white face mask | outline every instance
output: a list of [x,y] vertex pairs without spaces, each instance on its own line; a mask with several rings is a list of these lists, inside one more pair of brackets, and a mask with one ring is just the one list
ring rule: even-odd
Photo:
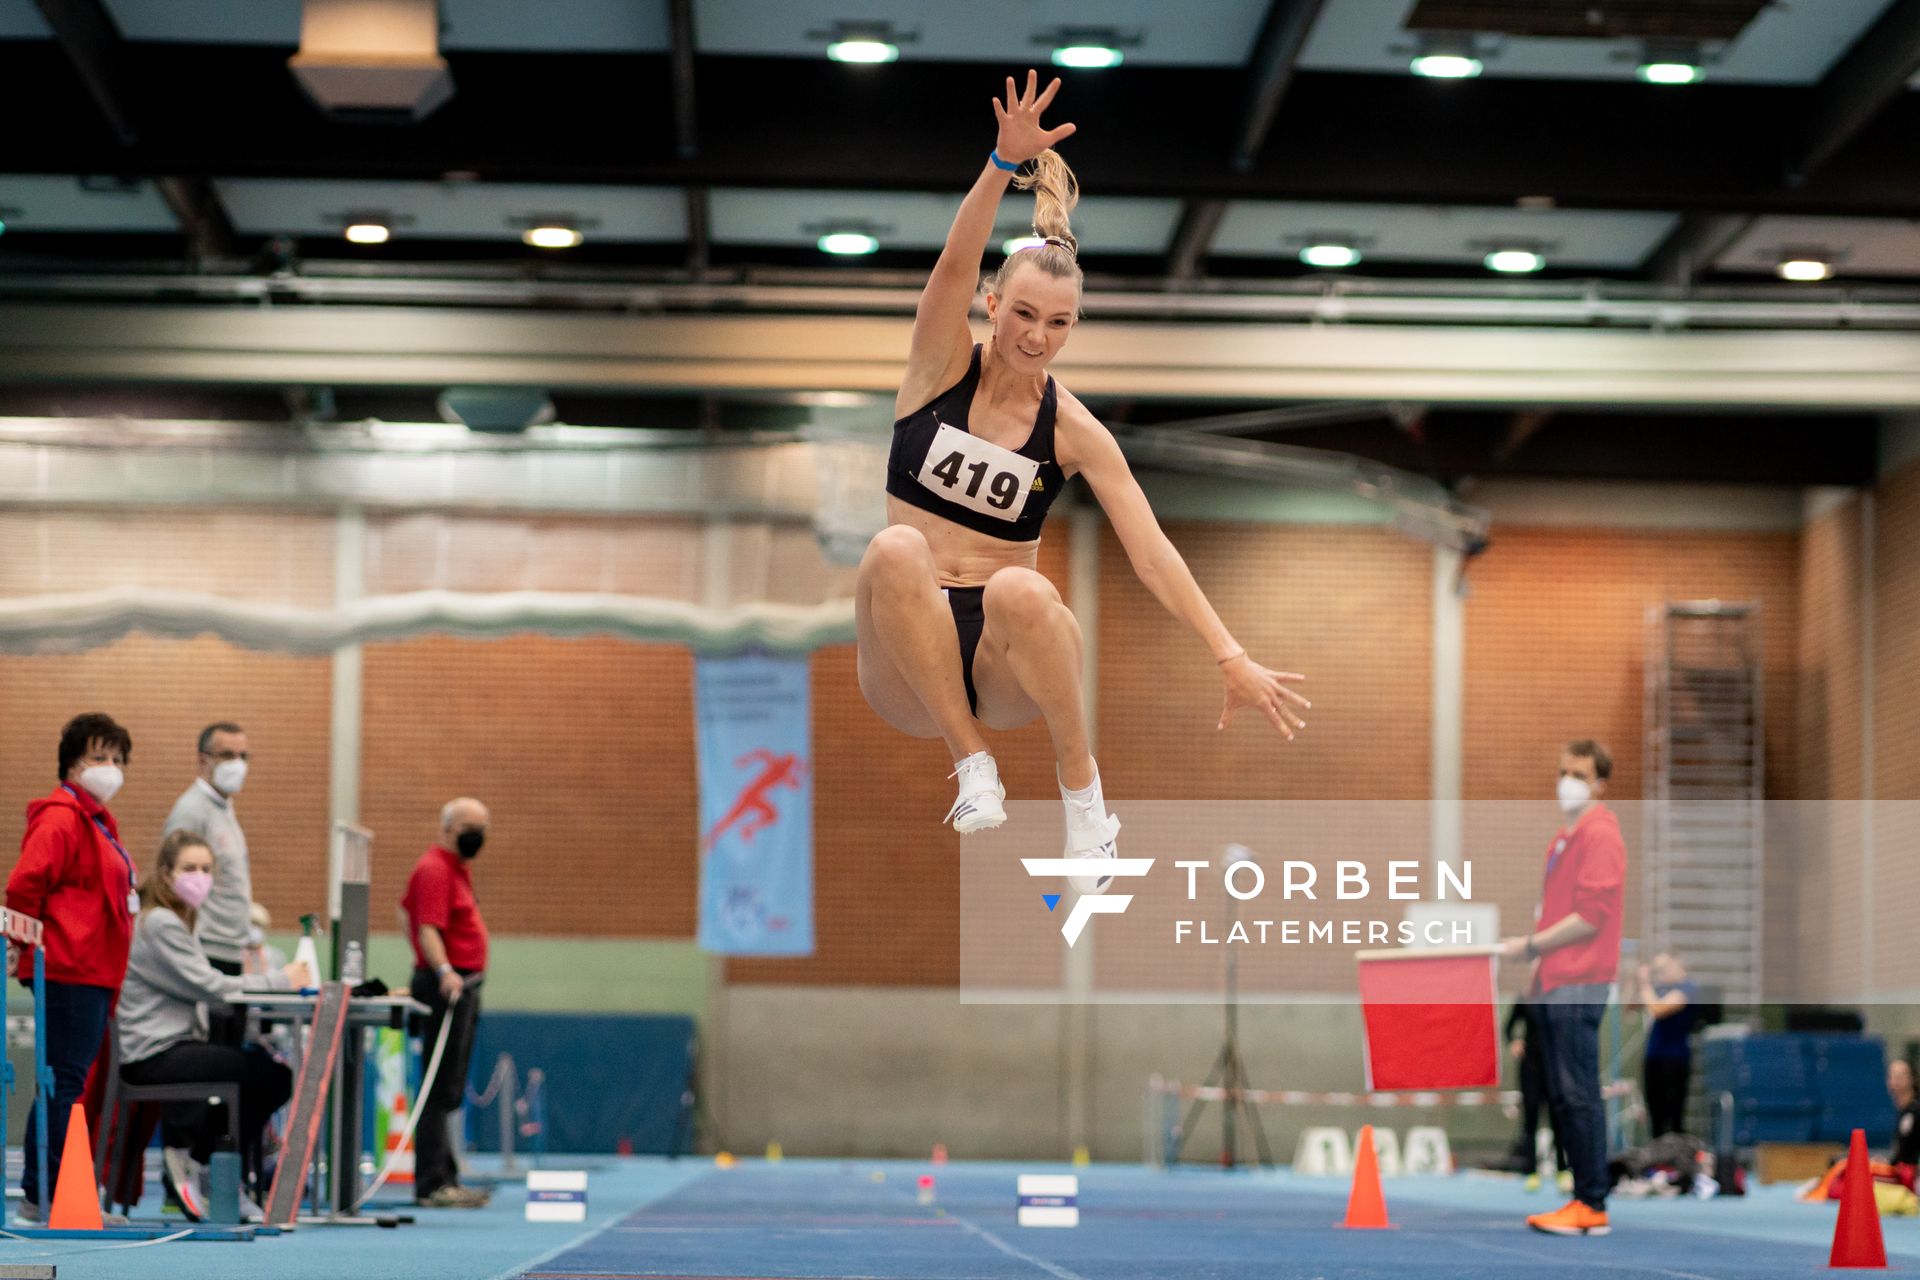
[[1572,816],[1584,810],[1591,802],[1593,798],[1591,787],[1585,780],[1570,776],[1564,776],[1559,779],[1557,787],[1557,797],[1559,805],[1567,815]]
[[79,784],[92,794],[103,805],[109,803],[124,783],[124,772],[116,765],[91,765],[79,775]]
[[248,761],[240,758],[218,762],[213,772],[213,785],[224,794],[230,796],[237,793],[243,788],[248,772]]

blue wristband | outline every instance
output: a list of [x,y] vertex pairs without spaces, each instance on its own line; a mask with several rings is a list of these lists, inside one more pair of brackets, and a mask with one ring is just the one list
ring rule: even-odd
[[997,167],[1005,171],[1013,172],[1018,170],[1021,166],[1016,163],[1009,163],[998,156],[997,148],[990,151],[989,160]]

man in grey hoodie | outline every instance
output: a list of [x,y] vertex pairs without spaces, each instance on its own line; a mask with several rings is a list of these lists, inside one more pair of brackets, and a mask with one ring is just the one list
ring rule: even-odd
[[[248,739],[240,725],[225,721],[210,724],[199,734],[196,779],[172,806],[162,836],[184,829],[206,841],[216,857],[213,890],[198,913],[197,936],[208,961],[221,974],[238,977],[243,971],[253,901],[248,846],[232,801],[246,781],[250,761]],[[219,1007],[213,1012],[210,1039],[215,1044],[239,1045],[244,1033],[244,1018]]]

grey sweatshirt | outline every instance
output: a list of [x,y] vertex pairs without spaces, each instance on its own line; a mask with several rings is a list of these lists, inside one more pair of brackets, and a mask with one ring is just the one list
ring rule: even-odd
[[169,908],[155,906],[142,911],[136,922],[117,1012],[118,1043],[122,1064],[144,1060],[179,1042],[207,1039],[208,1022],[203,1003],[220,1003],[244,989],[287,989],[286,977],[278,972],[244,978],[222,974],[210,965],[200,943],[189,933],[182,918]]
[[207,782],[198,778],[176,802],[167,819],[163,835],[186,829],[208,841],[215,858],[213,890],[197,912],[197,932],[208,956],[230,964],[241,963],[249,927],[252,898],[248,848],[230,798],[224,797]]

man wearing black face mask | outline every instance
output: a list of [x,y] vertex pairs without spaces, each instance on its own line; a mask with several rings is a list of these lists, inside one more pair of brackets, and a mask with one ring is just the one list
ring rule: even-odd
[[486,1193],[460,1185],[447,1126],[461,1107],[480,1007],[479,988],[487,964],[488,934],[473,891],[470,864],[484,846],[490,816],[484,804],[466,796],[449,802],[442,810],[439,839],[416,864],[401,902],[415,956],[411,995],[431,1010],[424,1040],[429,1054],[446,1024],[450,1026],[434,1086],[425,1103],[416,1132],[415,1199],[423,1207],[475,1208],[487,1203]]

